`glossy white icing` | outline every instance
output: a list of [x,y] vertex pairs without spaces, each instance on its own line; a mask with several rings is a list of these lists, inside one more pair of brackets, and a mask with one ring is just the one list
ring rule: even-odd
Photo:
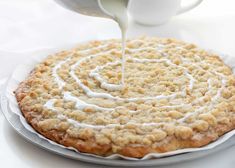
[[[149,47],[137,49],[126,49],[130,52],[134,52],[148,49],[149,50],[155,50],[161,53],[165,57],[161,59],[142,59],[128,57],[126,58],[138,63],[157,63],[164,62],[171,66],[175,66],[184,70],[184,74],[189,80],[188,87],[185,87],[181,92],[175,93],[168,95],[159,95],[151,97],[123,98],[116,96],[114,96],[110,93],[101,93],[93,91],[90,88],[83,84],[79,77],[75,74],[75,70],[80,67],[82,63],[87,61],[93,58],[101,56],[105,53],[109,53],[112,51],[104,51],[104,53],[100,53],[87,56],[88,57],[83,57],[71,66],[69,74],[73,78],[86,94],[89,97],[94,98],[98,98],[118,100],[127,102],[131,102],[141,100],[149,100],[158,99],[156,100],[165,99],[173,99],[179,96],[186,97],[186,89],[188,88],[191,90],[193,90],[195,80],[193,76],[189,73],[186,67],[172,63],[167,57],[167,54],[163,53],[164,45],[159,45],[157,48]],[[57,73],[64,63],[65,64],[72,59],[68,58],[59,62],[52,70],[52,75],[55,81],[59,87],[62,91],[63,97],[65,101],[72,101],[76,103],[76,109],[82,110],[87,107],[93,108],[97,111],[108,111],[113,112],[116,108],[105,108],[94,104],[90,104],[82,100],[75,96],[70,92],[66,91],[65,93],[62,88],[65,86],[66,82],[61,79]],[[108,66],[123,64],[123,60],[119,60],[114,62],[110,62],[104,65],[95,67],[94,69],[90,71],[89,76],[93,78],[101,83],[101,88],[105,89],[110,92],[115,91],[121,90],[124,82],[122,81],[118,84],[111,84],[106,82],[98,72]],[[213,96],[211,101],[209,105],[201,107],[193,111],[189,112],[182,118],[175,121],[181,123],[185,121],[188,117],[200,113],[207,108],[212,109],[213,105],[221,96],[221,92],[226,85],[226,80],[224,75],[215,71],[210,74],[218,76],[221,81],[221,88],[218,89],[216,95]],[[97,125],[93,125],[89,124],[81,123],[66,116],[57,112],[54,106],[55,99],[51,99],[46,102],[44,106],[49,109],[57,113],[58,113],[57,117],[62,120],[66,120],[75,126],[80,127],[84,127],[95,128],[100,129],[105,127],[109,127],[124,126],[119,124]],[[180,108],[184,107],[191,106],[190,104],[173,104],[171,105],[158,107],[161,108],[165,108],[169,109]],[[133,123],[135,124],[145,126],[158,126],[163,123]],[[208,89],[208,95],[212,87],[212,82],[209,78],[207,81]],[[93,50],[98,49],[105,49],[108,45],[102,45],[92,49]],[[196,104],[200,101],[204,99],[204,96],[192,103],[192,104]],[[90,49],[78,51],[84,53],[88,53],[92,50]],[[187,63],[187,59],[182,58],[183,62]],[[131,113],[136,113],[139,111],[128,111]],[[201,59],[198,55],[196,59]],[[180,46],[179,49],[183,49]],[[195,65],[195,66],[200,68],[199,66]]]
[[92,104],[87,103],[78,98],[74,96],[69,92],[65,92],[63,93],[64,97],[64,100],[76,102],[76,105],[75,105],[77,109],[82,110],[87,107],[90,107],[95,109],[99,111],[105,111],[109,110],[109,111],[114,109],[110,108],[103,108],[99,106]]
[[61,79],[57,73],[57,71],[60,67],[61,69],[61,66],[70,60],[70,58],[66,58],[68,59],[59,62],[52,70],[52,76],[53,76],[56,83],[58,84],[59,88],[59,89],[63,89],[62,88],[65,84],[65,82]]

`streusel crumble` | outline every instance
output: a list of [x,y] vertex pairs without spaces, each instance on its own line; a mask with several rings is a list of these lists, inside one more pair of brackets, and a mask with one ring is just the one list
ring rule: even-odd
[[217,139],[225,133],[235,128],[235,78],[231,69],[216,55],[205,51],[192,44],[172,39],[151,38],[146,37],[126,41],[125,85],[120,87],[122,75],[121,70],[121,47],[120,40],[94,41],[82,44],[71,50],[62,52],[49,56],[41,63],[37,65],[26,80],[22,82],[15,92],[19,106],[27,121],[40,133],[50,139],[66,146],[74,147],[80,151],[105,156],[116,153],[132,157],[140,158],[151,152],[165,152],[185,148],[200,147]]

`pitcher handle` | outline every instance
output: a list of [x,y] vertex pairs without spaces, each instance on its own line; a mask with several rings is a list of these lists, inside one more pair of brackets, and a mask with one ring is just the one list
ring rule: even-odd
[[176,15],[184,13],[194,8],[200,4],[200,2],[201,4],[203,0],[196,0],[195,2],[186,6],[181,6],[180,10],[176,13],[178,14]]

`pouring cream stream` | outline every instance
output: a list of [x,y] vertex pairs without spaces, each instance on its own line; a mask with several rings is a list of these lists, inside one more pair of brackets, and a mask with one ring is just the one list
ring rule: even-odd
[[125,75],[125,65],[126,59],[125,55],[126,41],[126,34],[128,26],[128,22],[127,7],[128,0],[100,0],[100,5],[103,9],[102,10],[111,15],[118,24],[121,31],[122,37],[122,55],[121,70],[122,76],[121,83],[123,87],[125,83],[125,81],[124,83]]

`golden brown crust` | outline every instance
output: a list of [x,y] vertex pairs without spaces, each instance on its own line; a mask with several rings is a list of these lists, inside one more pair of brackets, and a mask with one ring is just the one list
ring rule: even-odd
[[[72,147],[82,152],[95,154],[103,156],[107,156],[114,153],[118,153],[122,155],[136,158],[140,158],[149,153],[156,152],[161,153],[185,148],[200,147],[208,144],[218,139],[222,135],[235,128],[234,105],[234,93],[235,81],[233,76],[230,82],[232,83],[230,87],[232,96],[227,92],[223,92],[224,96],[229,96],[230,103],[224,104],[226,109],[227,107],[229,112],[228,114],[218,108],[211,112],[212,114],[199,116],[199,122],[194,122],[189,128],[187,125],[183,126],[178,126],[173,128],[173,133],[168,129],[163,128],[164,132],[160,130],[156,133],[161,137],[155,137],[154,143],[150,142],[151,138],[146,138],[141,144],[135,143],[128,143],[122,146],[114,144],[108,140],[104,139],[101,144],[94,136],[88,136],[89,133],[84,136],[80,137],[76,135],[72,136],[68,131],[69,125],[58,126],[60,122],[53,118],[53,120],[57,125],[50,125],[45,128],[39,122],[50,116],[47,111],[44,112],[41,107],[31,107],[32,102],[28,103],[25,99],[37,97],[31,91],[31,89],[35,81],[35,76],[39,75],[39,78],[42,78],[42,73],[38,73],[37,67],[30,75],[27,80],[23,81],[15,92],[16,98],[20,108],[27,121],[31,124],[34,129],[49,139],[65,146]],[[180,116],[178,113],[173,112],[169,114],[174,118]],[[222,62],[218,56],[214,56],[213,59]],[[44,117],[41,113],[46,113]],[[34,103],[38,104],[35,99]],[[41,80],[41,85],[44,85]]]

